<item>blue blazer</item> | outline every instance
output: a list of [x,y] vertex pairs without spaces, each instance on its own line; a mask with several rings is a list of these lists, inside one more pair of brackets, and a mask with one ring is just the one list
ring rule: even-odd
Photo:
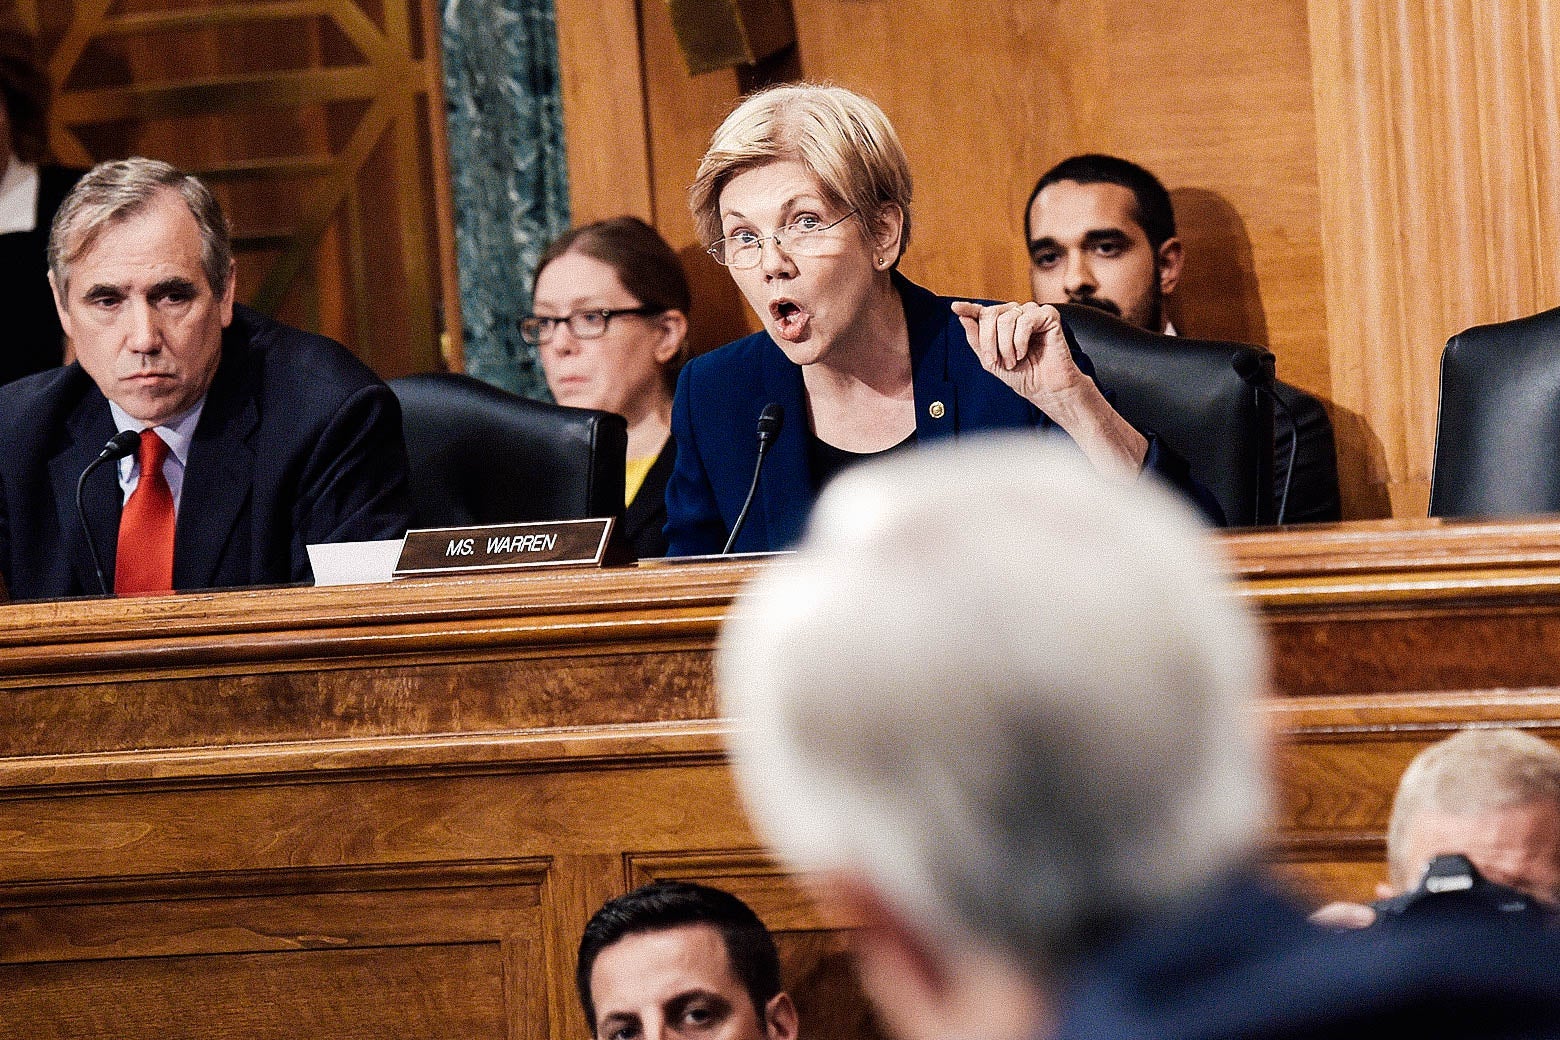
[[[304,547],[309,543],[400,537],[408,526],[407,465],[397,398],[369,369],[334,341],[279,324],[248,308],[236,305],[234,320],[223,333],[221,359],[193,437],[176,524],[172,583],[179,590],[308,581],[312,576]],[[98,584],[74,503],[76,480],[116,430],[105,397],[78,363],[31,376],[0,388],[0,425],[8,442],[0,457],[0,570],[14,599],[98,594]],[[112,588],[122,495],[112,463],[96,468],[85,487],[84,506],[108,584]]]
[[[757,496],[733,551],[745,552],[787,549],[799,539],[817,493],[808,462],[809,419],[801,368],[789,361],[767,333],[759,332],[688,362],[679,378],[672,411],[672,430],[677,446],[676,463],[666,491],[668,556],[720,553],[749,489],[757,455],[756,422],[763,407],[772,401],[784,407],[784,423],[764,465]],[[939,297],[895,273],[893,281],[903,300],[909,330],[918,444],[978,431],[1034,429],[1066,436],[1047,416],[982,367],[951,308],[952,298]],[[1191,484],[1185,464],[1151,437],[1147,467],[1186,488]],[[1092,378],[1093,362],[1074,348],[1075,363]]]

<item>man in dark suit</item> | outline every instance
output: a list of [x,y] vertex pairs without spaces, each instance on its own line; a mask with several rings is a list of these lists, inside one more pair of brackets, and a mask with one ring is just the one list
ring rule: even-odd
[[1267,671],[1257,619],[1227,585],[1219,558],[1185,505],[1156,483],[1109,481],[1074,453],[1030,438],[931,446],[845,471],[822,493],[794,557],[756,577],[728,618],[715,664],[735,772],[755,828],[854,925],[863,986],[899,1040],[1054,1040],[1557,1036],[1560,1032],[1560,934],[1502,914],[1403,916],[1394,928],[1335,935],[1314,927],[1259,869],[1274,802],[1257,710]]
[[[1144,168],[1121,158],[1093,154],[1069,157],[1040,177],[1026,207],[1026,237],[1031,263],[1031,287],[1037,303],[1072,303],[1095,307],[1146,330],[1172,336],[1177,332],[1164,313],[1163,299],[1175,291],[1184,260],[1170,196],[1158,179]],[[1316,397],[1288,384],[1275,381],[1274,392],[1280,402],[1274,430],[1275,494],[1282,495],[1294,443],[1293,475],[1282,518],[1284,523],[1340,520],[1341,515],[1333,430],[1324,406]],[[1293,427],[1283,411],[1293,415]]]
[[[101,560],[103,583],[121,594],[310,580],[306,544],[398,537],[406,528],[406,459],[396,398],[370,371],[335,342],[278,324],[234,303],[235,272],[226,220],[204,184],[164,163],[139,158],[101,164],[82,179],[63,203],[50,244],[50,277],[62,326],[75,348],[77,363],[0,387],[0,426],[9,442],[0,457],[0,567],[14,599],[102,592],[94,550]],[[74,502],[78,478],[118,432],[126,436],[113,464],[98,465],[83,487],[85,532]]]

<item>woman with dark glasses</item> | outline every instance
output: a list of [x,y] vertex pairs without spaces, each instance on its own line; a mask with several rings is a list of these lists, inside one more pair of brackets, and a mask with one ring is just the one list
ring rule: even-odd
[[639,557],[664,556],[665,487],[674,464],[676,446],[670,436],[670,413],[675,379],[685,353],[690,293],[678,256],[654,229],[634,217],[619,217],[574,228],[552,243],[538,262],[531,314],[519,320],[523,339],[537,347],[549,389],[558,404],[615,412],[628,421],[624,533]]

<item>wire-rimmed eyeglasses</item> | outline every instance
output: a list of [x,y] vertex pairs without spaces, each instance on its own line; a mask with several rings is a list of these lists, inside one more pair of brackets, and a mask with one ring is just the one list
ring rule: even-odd
[[632,308],[604,308],[576,311],[564,317],[525,315],[517,320],[516,325],[524,341],[534,346],[545,344],[552,339],[559,325],[566,324],[574,338],[580,340],[596,339],[604,336],[612,318],[625,315],[647,316],[663,313],[666,309],[649,305]]
[[720,264],[735,269],[751,269],[761,262],[764,241],[773,240],[779,248],[792,255],[813,256],[830,240],[824,234],[858,213],[854,209],[832,223],[824,224],[814,215],[806,215],[778,229],[771,235],[759,236],[749,231],[741,231],[716,241],[705,251]]

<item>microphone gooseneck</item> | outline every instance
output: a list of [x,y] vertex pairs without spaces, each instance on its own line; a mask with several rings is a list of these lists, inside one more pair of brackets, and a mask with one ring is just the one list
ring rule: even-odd
[[136,431],[121,431],[109,440],[94,459],[86,466],[78,479],[75,496],[76,511],[94,567],[101,593],[106,596],[110,594],[100,558],[86,516],[83,501],[84,489],[87,478],[98,466],[109,461],[117,461],[135,452],[140,445],[140,433]]
[[1276,406],[1285,416],[1290,432],[1290,442],[1282,493],[1274,523],[1283,525],[1287,507],[1287,503],[1294,473],[1299,433],[1297,420],[1289,407],[1270,385],[1266,390]]
[[1299,431],[1297,421],[1292,411],[1273,387],[1274,376],[1270,365],[1265,365],[1259,356],[1248,353],[1241,353],[1232,358],[1232,366],[1239,377],[1260,392],[1268,396],[1287,421],[1291,436],[1282,489],[1275,521],[1278,526],[1283,524],[1294,471]]
[[780,404],[771,401],[763,407],[757,422],[756,430],[758,442],[758,452],[751,484],[724,548],[722,554],[730,554],[745,523],[756,494],[764,461],[783,425],[784,411]]

